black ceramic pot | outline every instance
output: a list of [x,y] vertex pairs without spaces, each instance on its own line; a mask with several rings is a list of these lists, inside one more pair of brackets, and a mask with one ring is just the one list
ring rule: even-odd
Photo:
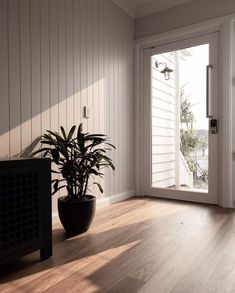
[[88,197],[84,200],[71,201],[67,200],[67,197],[62,197],[58,198],[58,211],[60,220],[67,234],[71,235],[75,235],[80,234],[86,232],[89,228],[91,224],[95,214],[96,204],[96,197],[89,195],[86,196]]

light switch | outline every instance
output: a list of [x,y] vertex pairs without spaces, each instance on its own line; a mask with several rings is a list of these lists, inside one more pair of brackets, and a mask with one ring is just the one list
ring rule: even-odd
[[90,111],[90,107],[88,106],[84,106],[84,117],[86,118],[90,118],[90,114],[91,116]]

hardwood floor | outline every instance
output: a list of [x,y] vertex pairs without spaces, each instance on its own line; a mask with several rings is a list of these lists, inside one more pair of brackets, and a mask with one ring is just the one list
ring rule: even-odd
[[0,293],[14,292],[21,293],[48,292],[57,293],[88,292],[153,293],[180,293],[201,292],[210,293],[235,292],[235,215],[234,211],[213,206],[145,198],[136,198],[98,210],[90,231],[82,235],[67,239],[59,223],[54,228],[53,236],[54,246],[54,253],[52,258],[43,262],[39,262],[39,253],[33,253],[4,268],[0,273]]

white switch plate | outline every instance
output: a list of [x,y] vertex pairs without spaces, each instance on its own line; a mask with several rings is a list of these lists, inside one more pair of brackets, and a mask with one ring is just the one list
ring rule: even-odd
[[84,117],[86,118],[90,118],[91,112],[90,114],[91,110],[90,112],[90,107],[88,106],[84,106]]

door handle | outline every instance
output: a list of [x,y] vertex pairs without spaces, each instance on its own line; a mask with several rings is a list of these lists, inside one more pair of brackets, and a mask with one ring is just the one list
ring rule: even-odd
[[213,67],[213,65],[207,65],[206,68],[206,118],[211,118],[214,116],[210,114],[210,72]]

